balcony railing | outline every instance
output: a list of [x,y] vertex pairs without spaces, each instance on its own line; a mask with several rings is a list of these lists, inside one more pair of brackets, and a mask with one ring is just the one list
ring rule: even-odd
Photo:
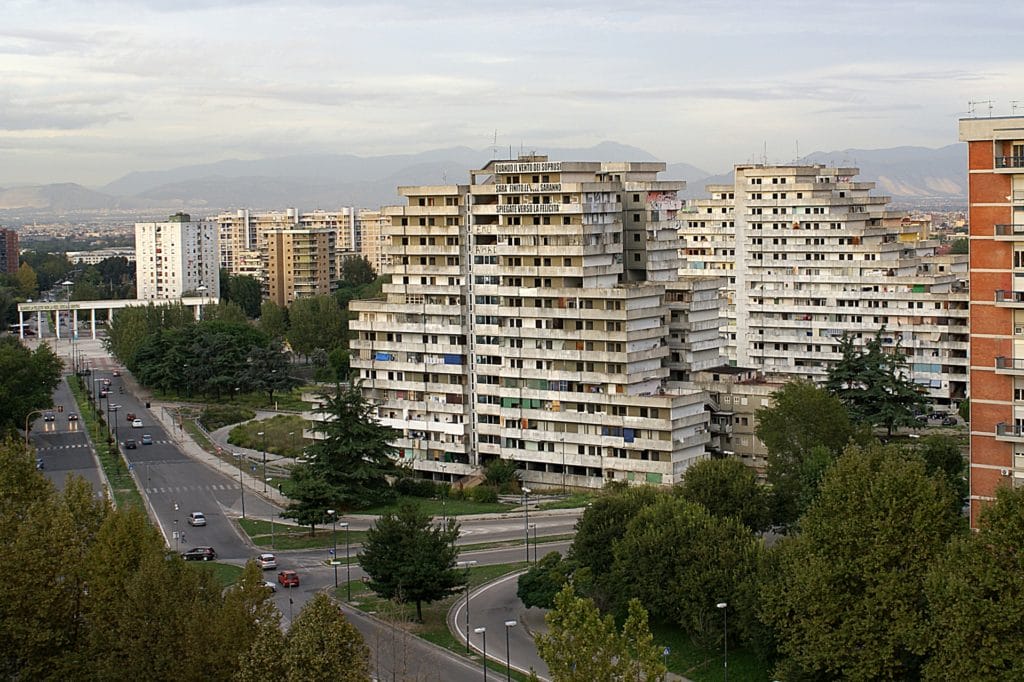
[[994,227],[994,237],[1019,237],[1024,238],[1024,225],[996,224]]
[[998,371],[1010,372],[1017,373],[1017,372],[1024,373],[1024,359],[1018,359],[1001,356],[995,357],[995,369]]
[[1018,439],[1024,439],[1024,434],[1021,425],[1015,424],[1009,424],[1004,422],[1000,422],[996,426],[995,434],[997,438]]
[[1024,157],[1020,156],[997,156],[995,159],[995,168],[999,169],[1004,168],[1024,168]]
[[995,303],[1004,303],[1015,304],[1024,303],[1024,292],[1017,291],[997,290],[994,293]]

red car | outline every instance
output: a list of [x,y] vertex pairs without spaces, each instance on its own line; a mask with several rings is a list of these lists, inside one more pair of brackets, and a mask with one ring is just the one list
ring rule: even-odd
[[278,583],[285,587],[298,587],[300,583],[298,574],[293,570],[284,570],[278,573]]

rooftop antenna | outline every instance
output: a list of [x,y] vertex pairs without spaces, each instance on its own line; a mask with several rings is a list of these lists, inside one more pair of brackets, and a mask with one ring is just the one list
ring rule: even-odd
[[800,160],[799,144],[799,140],[795,140],[795,151],[796,155],[794,163],[798,163]]
[[497,138],[498,130],[495,128],[494,133],[492,147],[492,159],[496,159],[498,155]]
[[763,140],[763,144],[762,163],[765,167],[766,166],[768,165],[767,158],[767,142]]
[[1011,115],[1016,115],[1016,111],[1020,102],[1020,101],[1016,100],[1012,100],[1010,101],[1011,109]]
[[968,106],[969,107],[968,112],[972,116],[976,115],[976,109],[977,105],[982,104],[988,104],[988,114],[991,119],[992,115],[993,105],[993,100],[977,100],[975,101],[969,101]]

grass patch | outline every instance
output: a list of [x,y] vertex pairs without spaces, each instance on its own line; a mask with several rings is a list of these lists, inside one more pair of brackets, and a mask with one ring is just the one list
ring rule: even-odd
[[305,411],[311,409],[311,404],[301,400],[302,391],[309,389],[303,386],[288,392],[281,393],[275,392],[273,401],[269,400],[267,393],[253,393],[226,395],[218,397],[199,395],[188,395],[175,391],[153,391],[160,399],[172,402],[184,402],[196,404],[229,405],[255,410],[262,409],[268,409],[284,411]]
[[211,572],[219,583],[225,588],[238,582],[244,570],[243,567],[228,564],[213,562],[186,562],[186,565],[192,566],[196,570],[203,570]]
[[256,416],[255,411],[247,408],[230,405],[209,405],[203,409],[199,420],[207,431],[214,431],[224,426],[242,422],[252,419]]
[[[195,422],[190,418],[183,418],[181,422],[184,429],[197,444],[206,451],[212,454],[219,455],[218,448],[215,443],[207,437]],[[221,457],[226,461],[228,459]]]
[[458,500],[447,498],[443,500],[439,498],[424,498],[400,495],[394,503],[357,511],[361,514],[380,515],[397,512],[401,504],[405,502],[412,502],[418,505],[420,509],[435,517],[495,513],[506,512],[514,509],[516,505],[498,502],[494,503],[480,503],[467,500]]
[[[447,613],[454,603],[465,598],[465,593],[461,592],[439,601],[423,605],[423,623],[414,622],[416,610],[414,604],[401,604],[380,598],[361,582],[352,582],[351,587],[353,599],[352,605],[362,611],[372,613],[377,617],[403,630],[466,657],[465,641],[456,639],[448,629],[446,619]],[[477,566],[469,568],[469,584],[470,590],[507,574],[529,567],[525,562],[485,566]],[[495,671],[497,680],[505,675],[505,666],[493,661],[488,661],[488,669]],[[347,588],[343,582],[335,592],[335,597],[343,601],[347,595]],[[513,679],[525,680],[529,678],[513,671]],[[474,653],[472,657],[482,666],[479,655]]]
[[[460,545],[460,549],[464,551],[473,551],[503,547],[523,546],[524,542],[521,538],[515,540],[499,541],[484,543]],[[576,534],[565,534],[563,535],[540,536],[537,538],[538,544],[555,543],[573,540]],[[530,541],[531,547],[531,557],[533,551],[534,539],[531,535]],[[544,548],[539,548],[539,552]]]
[[93,444],[99,460],[110,486],[110,492],[118,508],[126,508],[130,506],[144,507],[143,499],[121,456],[116,443],[108,444],[106,426],[98,417],[77,377],[68,379],[67,383],[75,399],[80,417],[80,424],[83,425],[87,436]]
[[[308,421],[297,415],[277,415],[269,419],[248,422],[235,427],[229,432],[228,442],[233,445],[261,451],[265,448],[267,452],[291,458],[300,456],[310,441],[302,437],[303,429],[308,426]],[[258,436],[258,432],[263,432],[265,436]]]
[[[309,527],[300,527],[278,523],[273,524],[273,545],[272,540],[271,525],[269,521],[249,519],[239,519],[239,524],[253,543],[262,548],[271,548],[277,550],[328,548],[334,548],[334,535],[331,526],[318,526],[315,535],[310,535]],[[350,545],[362,544],[366,536],[366,531],[348,531]],[[339,557],[343,556],[347,532],[339,528],[337,534]]]
[[[695,682],[716,682],[724,680],[723,653],[721,649],[710,651],[696,646],[688,635],[671,625],[652,623],[651,628],[654,638],[654,642],[658,647],[668,646],[671,650],[668,660],[669,671],[685,676]],[[771,680],[770,670],[765,664],[749,651],[742,648],[734,649],[730,647],[728,664],[730,676],[734,679],[756,682]]]
[[585,492],[576,492],[560,500],[548,501],[544,502],[538,505],[538,509],[543,510],[568,509],[579,508],[587,506],[597,496],[593,493]]

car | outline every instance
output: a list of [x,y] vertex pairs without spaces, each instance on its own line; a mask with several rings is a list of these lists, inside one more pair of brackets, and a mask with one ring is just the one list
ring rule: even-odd
[[47,422],[51,422],[55,421],[55,417],[54,413],[50,412],[48,412],[44,414],[44,421]]
[[41,457],[37,457],[36,460],[36,469],[38,470],[42,470],[45,468],[43,459]]
[[124,442],[125,449],[137,449],[137,444],[136,440],[132,439],[126,439]]
[[116,369],[115,368],[112,372],[112,376],[115,377],[119,377],[122,375],[121,374],[120,370]]
[[79,416],[75,413],[72,413],[67,416],[68,421],[77,421],[79,420]]
[[256,557],[255,562],[264,570],[268,570],[277,568],[277,564],[275,555],[271,553],[262,553]]
[[137,417],[136,413],[131,412],[127,412],[126,414],[126,418],[128,422],[130,422],[134,421]]
[[106,397],[109,395],[109,391],[105,389],[100,389],[99,394],[101,398]]
[[104,387],[110,387],[112,382],[111,381],[111,380],[107,378],[104,378],[100,380]]
[[153,439],[150,434],[144,434],[141,439],[141,445],[153,445]]
[[205,526],[207,523],[206,518],[203,512],[194,511],[189,514],[188,523],[192,526]]
[[276,585],[274,582],[270,581],[264,581],[264,587],[266,587],[270,592],[275,593],[276,593]]
[[142,420],[137,418],[132,421],[132,427],[135,428],[142,428],[144,425]]
[[277,579],[279,584],[286,587],[298,587],[300,583],[299,577],[296,571],[292,570],[284,570],[280,572],[279,571]]
[[195,547],[181,554],[182,558],[187,561],[210,561],[216,559],[217,555],[213,547],[206,546],[204,547]]
[[941,422],[943,426],[954,426],[958,424],[957,418],[950,416],[946,416],[948,417],[943,418]]

